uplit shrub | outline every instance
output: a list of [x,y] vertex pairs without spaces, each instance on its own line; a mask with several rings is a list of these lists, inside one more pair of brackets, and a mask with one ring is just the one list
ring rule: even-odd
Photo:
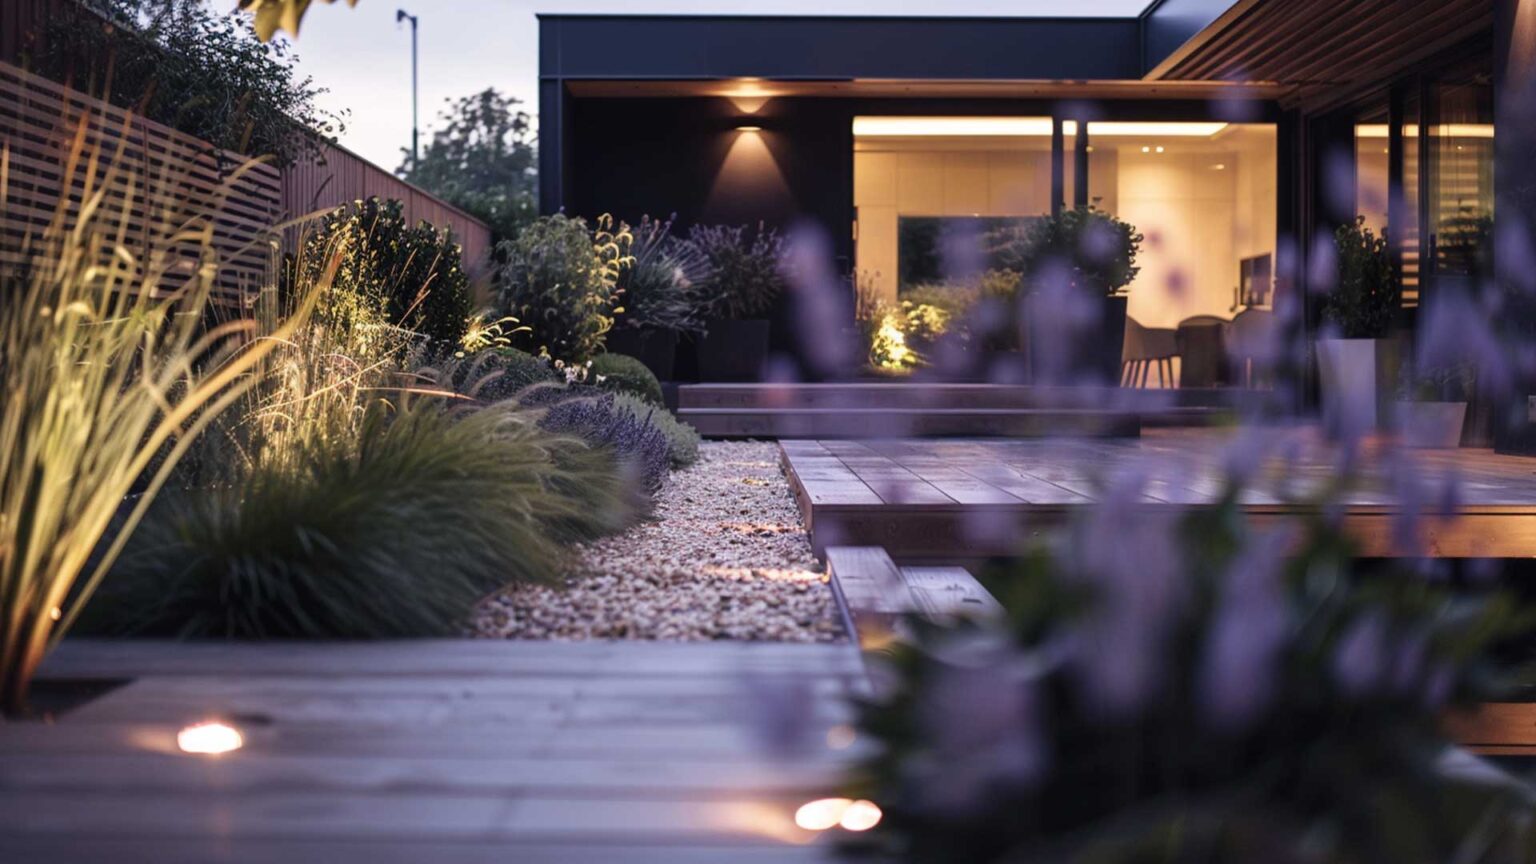
[[547,408],[540,425],[548,431],[576,436],[594,446],[609,450],[620,465],[626,478],[652,496],[664,485],[671,462],[671,447],[666,435],[651,421],[654,414],[667,412],[663,407],[647,406],[640,410],[618,401],[615,394],[607,393],[596,396],[563,399]]
[[603,353],[593,358],[587,370],[587,381],[602,389],[622,393],[630,393],[656,406],[662,405],[664,401],[662,388],[656,376],[637,358],[619,354]]
[[305,242],[300,266],[308,270],[302,276],[312,281],[316,270],[328,265],[321,251],[340,237],[345,239],[348,251],[336,276],[334,292],[377,307],[387,323],[448,344],[457,344],[464,335],[471,312],[469,281],[462,268],[461,251],[447,231],[440,231],[424,222],[412,227],[405,220],[400,202],[373,197],[335,210]]
[[408,401],[396,412],[381,401],[371,405],[355,440],[322,436],[305,441],[292,460],[258,462],[237,485],[188,490],[157,504],[101,588],[85,626],[98,632],[184,637],[267,638],[377,638],[455,634],[478,598],[510,581],[550,581],[557,575],[562,541],[589,538],[622,527],[627,517],[611,459],[578,441],[541,430],[530,413],[509,404],[454,416],[433,399]]
[[615,327],[649,328],[686,333],[703,332],[707,302],[704,292],[710,281],[712,270],[710,261],[697,246],[672,234],[673,219],[660,220],[645,216],[633,230],[633,264],[622,272],[619,284],[624,313],[616,318]]
[[702,294],[710,316],[728,319],[746,319],[759,317],[767,313],[785,288],[782,265],[785,254],[785,242],[774,229],[760,223],[753,229],[743,226],[692,226],[687,242],[707,261],[710,272],[702,288]]
[[523,229],[515,239],[498,244],[496,282],[502,312],[517,319],[528,331],[513,338],[515,342],[529,346],[530,350],[566,362],[584,362],[598,352],[618,310],[618,281],[631,262],[630,249],[633,239],[626,226],[614,229],[610,218],[602,216],[593,228],[583,219],[556,214],[538,219]]

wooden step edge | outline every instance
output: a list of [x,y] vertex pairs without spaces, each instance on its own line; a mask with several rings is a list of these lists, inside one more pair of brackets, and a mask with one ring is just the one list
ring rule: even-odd
[[900,570],[882,547],[870,546],[831,546],[826,551],[827,572],[838,603],[845,612],[855,640],[864,651],[881,650],[901,638],[900,627],[903,618],[919,609],[918,603],[909,590]]

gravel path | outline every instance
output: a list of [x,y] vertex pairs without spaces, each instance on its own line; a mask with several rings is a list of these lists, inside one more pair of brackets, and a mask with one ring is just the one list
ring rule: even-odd
[[842,640],[844,634],[821,566],[814,557],[772,442],[705,442],[696,465],[673,474],[658,498],[654,519],[617,536],[580,548],[565,587],[515,585],[481,603],[471,624],[475,635],[491,638],[560,639],[611,638],[682,640],[738,639],[805,642]]

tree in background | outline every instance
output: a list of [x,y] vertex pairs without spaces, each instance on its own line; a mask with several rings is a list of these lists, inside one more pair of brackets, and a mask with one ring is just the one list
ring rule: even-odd
[[530,116],[518,108],[522,101],[489,88],[451,103],[439,116],[446,125],[434,131],[416,164],[412,165],[408,151],[396,174],[482,219],[491,227],[494,241],[513,238],[518,229],[536,216],[536,154]]
[[[262,41],[270,41],[279,30],[285,30],[297,38],[301,22],[313,0],[239,0],[238,6],[240,10],[252,13],[254,29]],[[347,0],[349,6],[355,6],[358,0]],[[335,0],[321,0],[326,3],[331,3]]]

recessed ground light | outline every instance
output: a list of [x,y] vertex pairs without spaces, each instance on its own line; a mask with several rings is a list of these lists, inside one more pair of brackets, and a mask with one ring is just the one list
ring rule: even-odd
[[1154,150],[1158,153],[1163,153],[1164,151],[1164,147],[1162,146],[1157,146]]
[[179,731],[177,738],[178,747],[186,754],[217,755],[240,749],[243,745],[243,738],[237,729],[221,722],[211,721],[186,727]]
[[1141,152],[1146,153],[1152,152],[1150,146],[1144,146],[1141,148]]
[[860,832],[868,830],[878,825],[882,818],[883,814],[880,808],[872,802],[867,800],[859,800],[851,803],[843,813],[839,823],[841,827],[850,832]]
[[1226,166],[1224,163],[1217,163],[1211,166],[1212,170],[1216,170],[1218,171],[1225,170]]
[[838,825],[854,802],[846,798],[825,798],[811,801],[803,805],[796,811],[794,819],[797,826],[807,831],[823,831]]
[[760,132],[763,127],[756,125],[741,125],[736,127],[736,131],[741,132]]

